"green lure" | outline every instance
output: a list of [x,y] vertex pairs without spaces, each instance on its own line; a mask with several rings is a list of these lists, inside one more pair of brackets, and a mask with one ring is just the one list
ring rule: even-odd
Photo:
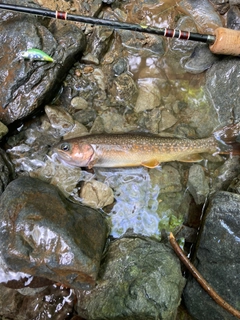
[[21,58],[28,59],[32,61],[40,61],[55,62],[52,57],[51,57],[44,52],[38,49],[33,48],[31,49],[26,50],[28,51],[24,51],[20,53]]

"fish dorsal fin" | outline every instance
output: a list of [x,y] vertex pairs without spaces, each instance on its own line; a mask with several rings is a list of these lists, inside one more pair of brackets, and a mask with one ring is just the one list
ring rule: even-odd
[[199,154],[191,154],[193,155],[188,155],[182,158],[178,159],[178,161],[183,162],[199,162],[203,160],[203,157]]
[[158,166],[159,165],[159,161],[155,159],[153,159],[151,160],[142,162],[142,164],[141,162],[142,166],[149,168],[154,168]]

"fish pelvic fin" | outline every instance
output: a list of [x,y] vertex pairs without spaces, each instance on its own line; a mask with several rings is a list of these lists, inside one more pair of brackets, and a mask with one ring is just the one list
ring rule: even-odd
[[214,136],[217,141],[218,139],[219,144],[220,154],[225,154],[236,155],[240,156],[240,123],[236,123],[228,126],[226,126],[219,130],[214,132]]
[[153,168],[157,167],[160,163],[158,160],[154,159],[153,160],[145,161],[141,163],[142,165],[143,166],[149,168]]

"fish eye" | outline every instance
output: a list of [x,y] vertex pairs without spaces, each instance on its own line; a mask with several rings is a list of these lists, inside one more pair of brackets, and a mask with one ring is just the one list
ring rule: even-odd
[[65,142],[60,145],[60,149],[63,151],[69,151],[70,149],[70,144]]

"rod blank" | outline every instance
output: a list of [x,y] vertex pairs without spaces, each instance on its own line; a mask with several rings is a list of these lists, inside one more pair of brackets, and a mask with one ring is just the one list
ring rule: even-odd
[[78,15],[69,14],[65,12],[58,11],[54,11],[46,9],[27,7],[16,5],[4,4],[0,3],[0,8],[7,10],[20,12],[53,18],[58,19],[80,22],[94,25],[98,25],[105,26],[117,29],[121,29],[139,32],[153,34],[171,38],[177,38],[183,40],[189,40],[201,42],[209,44],[213,44],[215,41],[215,36],[211,35],[202,34],[189,32],[190,31],[184,31],[172,29],[150,27],[137,24],[108,20],[109,19],[103,19]]

